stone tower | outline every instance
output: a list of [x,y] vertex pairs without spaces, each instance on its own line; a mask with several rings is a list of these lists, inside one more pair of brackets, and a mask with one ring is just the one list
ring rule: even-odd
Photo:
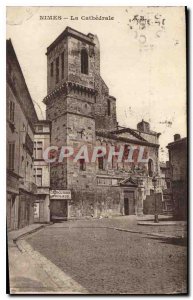
[[[116,116],[116,99],[109,95],[109,90],[100,75],[100,51],[98,38],[92,34],[85,35],[71,28],[67,27],[47,49],[47,96],[43,99],[46,106],[46,119],[51,121],[51,145],[60,147],[65,145],[72,146],[76,151],[83,144],[87,144],[88,148],[92,148],[95,144],[96,134],[97,131],[107,131],[116,129],[117,125]],[[83,190],[87,185],[87,189],[93,188],[93,182],[95,175],[95,165],[89,165],[83,175],[81,171],[79,163],[75,164],[70,160],[64,160],[63,163],[51,165],[50,176],[50,181],[51,189],[70,189],[75,192],[81,185]]]

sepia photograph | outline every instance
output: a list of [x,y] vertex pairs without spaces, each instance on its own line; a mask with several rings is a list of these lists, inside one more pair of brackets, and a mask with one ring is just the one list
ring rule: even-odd
[[8,278],[8,294],[119,295],[187,295],[188,291],[188,223],[188,172],[187,159],[188,151],[187,128],[188,101],[187,80],[187,25],[188,8],[181,6],[78,6],[6,6],[6,215]]

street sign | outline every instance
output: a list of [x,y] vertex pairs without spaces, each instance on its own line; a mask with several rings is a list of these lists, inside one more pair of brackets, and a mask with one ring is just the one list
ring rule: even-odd
[[71,199],[71,191],[69,190],[50,190],[50,199],[53,200],[55,199],[60,200],[67,199]]

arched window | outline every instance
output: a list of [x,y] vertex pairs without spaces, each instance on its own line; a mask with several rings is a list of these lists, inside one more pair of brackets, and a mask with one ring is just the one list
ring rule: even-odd
[[86,50],[87,49],[82,49],[81,52],[81,73],[86,74],[88,74],[88,54]]
[[148,164],[148,175],[151,177],[153,177],[153,160],[151,159],[149,159]]
[[[104,157],[102,156],[103,157],[98,157],[98,169],[103,170],[104,168]],[[99,149],[97,153],[98,154],[102,154],[103,153],[102,150]]]

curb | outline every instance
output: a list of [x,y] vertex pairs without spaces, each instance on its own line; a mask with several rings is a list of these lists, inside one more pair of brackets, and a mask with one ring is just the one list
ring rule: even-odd
[[21,238],[25,237],[26,236],[34,233],[46,227],[47,226],[51,225],[49,224],[44,224],[32,230],[20,235],[20,236],[17,237],[13,239],[13,242],[16,243],[18,239],[19,240]]
[[172,226],[176,225],[181,226],[185,226],[183,227],[187,226],[187,224],[177,223],[174,221],[172,222],[171,220],[171,223],[165,222],[167,223],[158,222],[160,223],[155,223],[152,221],[153,222],[149,221],[140,221],[136,224],[138,225],[153,226]]
[[146,232],[138,231],[131,230],[118,228],[114,227],[115,228],[108,227],[109,229],[113,229],[118,231],[122,231],[131,233],[135,233],[149,236],[164,238],[172,239],[176,239],[185,238],[182,236],[177,236],[165,235],[157,233],[150,233]]

